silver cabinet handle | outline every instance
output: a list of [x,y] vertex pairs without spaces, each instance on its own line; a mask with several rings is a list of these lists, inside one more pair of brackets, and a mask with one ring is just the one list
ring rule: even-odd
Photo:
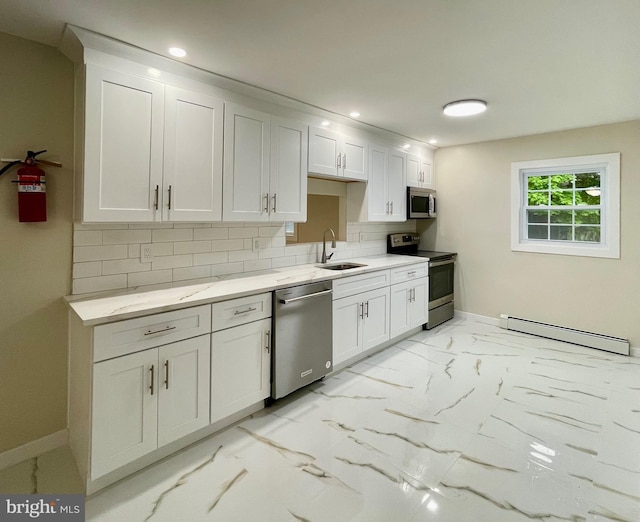
[[332,289],[328,289],[330,290],[326,290],[302,296],[289,299],[281,299],[278,301],[282,304],[287,304],[298,301],[316,297],[320,296],[325,294],[332,293]]
[[268,329],[265,333],[266,339],[266,344],[265,349],[267,353],[270,353],[270,332]]
[[337,158],[337,168],[339,169],[343,166],[341,165],[342,155],[339,153],[338,153]]
[[364,302],[359,304],[360,308],[360,314],[359,314],[361,319],[364,319]]
[[365,317],[368,318],[369,316],[369,301],[366,301],[365,304]]
[[176,326],[166,326],[166,327],[159,330],[153,331],[149,330],[143,334],[146,336],[160,333],[161,333],[176,329]]
[[151,376],[151,380],[149,388],[150,392],[150,393],[153,397],[154,393],[154,365],[151,365],[150,369],[149,369]]
[[155,191],[154,206],[155,210],[158,210],[159,206],[159,185],[156,185]]
[[263,196],[264,202],[264,206],[263,211],[268,213],[269,211],[269,194],[267,193]]
[[390,204],[390,215],[393,215],[393,201],[391,201]]
[[172,195],[172,187],[173,186],[169,185],[168,192],[168,209],[171,209]]
[[389,215],[389,211],[390,205],[389,201],[387,201],[386,206],[386,214]]
[[409,271],[408,273],[407,271],[407,276],[410,277],[414,276],[416,273],[416,271]]
[[234,312],[234,316],[235,316],[251,312],[258,310],[254,307],[250,307],[244,310],[235,310]]
[[347,156],[345,152],[343,155],[343,169],[346,169],[347,167]]
[[165,370],[165,379],[164,383],[165,385],[165,389],[169,390],[169,362],[167,359],[164,364]]
[[276,193],[274,193],[272,197],[273,204],[272,211],[273,212],[275,213],[276,211]]

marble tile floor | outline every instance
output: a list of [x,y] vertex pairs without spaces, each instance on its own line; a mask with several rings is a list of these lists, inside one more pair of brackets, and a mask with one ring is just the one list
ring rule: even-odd
[[[255,415],[88,498],[86,506],[88,522],[309,521],[490,521],[551,520],[640,522],[640,360],[511,332],[473,320],[455,319],[429,332],[419,333],[281,401]],[[0,472],[0,492],[75,492],[80,485],[66,447]]]

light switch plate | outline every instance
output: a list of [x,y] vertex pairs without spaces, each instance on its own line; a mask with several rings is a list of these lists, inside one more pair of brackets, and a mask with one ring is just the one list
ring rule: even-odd
[[151,244],[142,244],[140,247],[140,259],[141,263],[145,263],[152,262],[154,259],[153,251],[152,246]]

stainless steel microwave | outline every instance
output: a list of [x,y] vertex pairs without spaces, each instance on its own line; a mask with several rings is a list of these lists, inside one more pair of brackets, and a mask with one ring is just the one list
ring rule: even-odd
[[411,187],[407,187],[407,219],[419,219],[436,218],[436,193],[434,190]]

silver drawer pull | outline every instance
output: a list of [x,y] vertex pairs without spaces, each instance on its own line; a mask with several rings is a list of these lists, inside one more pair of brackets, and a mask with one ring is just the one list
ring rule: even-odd
[[146,336],[160,333],[161,333],[176,329],[176,326],[168,326],[164,328],[159,330],[153,331],[149,330],[143,334]]
[[407,273],[407,276],[414,276],[416,273],[416,271],[411,271]]
[[251,312],[258,310],[256,309],[258,308],[252,307],[249,308],[244,310],[235,310],[234,312],[234,316],[235,316]]

